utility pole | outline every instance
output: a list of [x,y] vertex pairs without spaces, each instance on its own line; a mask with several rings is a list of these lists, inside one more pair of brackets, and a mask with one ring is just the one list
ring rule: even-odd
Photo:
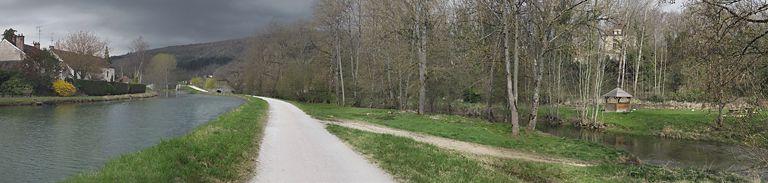
[[41,32],[42,34],[41,26],[36,26],[36,28],[38,32],[38,38],[37,42],[40,43],[41,41]]

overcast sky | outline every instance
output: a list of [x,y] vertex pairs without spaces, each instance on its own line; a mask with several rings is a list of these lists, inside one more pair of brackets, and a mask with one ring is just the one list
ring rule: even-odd
[[[273,21],[286,22],[309,18],[312,14],[312,7],[315,0],[0,0],[0,29],[14,28],[26,36],[27,45],[39,40],[45,46],[52,44],[52,40],[58,40],[70,32],[82,30],[93,32],[109,41],[114,56],[127,52],[130,41],[142,35],[152,48],[178,45],[208,42],[246,37],[251,35]],[[679,10],[681,5],[688,0],[676,0],[674,5],[664,5],[666,10]],[[37,26],[41,27],[42,33],[38,35]]]
[[[27,45],[38,40],[45,46],[52,44],[51,40],[58,40],[70,32],[82,30],[91,31],[108,40],[114,56],[125,53],[128,49],[130,41],[142,35],[152,48],[176,45],[207,42],[239,38],[250,36],[273,21],[288,22],[307,18],[312,15],[312,7],[314,0],[0,0],[0,29],[14,28],[26,36]],[[42,34],[38,35],[37,26],[41,26]]]

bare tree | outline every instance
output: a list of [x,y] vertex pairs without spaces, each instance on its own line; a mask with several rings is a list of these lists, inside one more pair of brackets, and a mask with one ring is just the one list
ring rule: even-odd
[[[519,132],[519,115],[517,110],[518,82],[519,47],[519,32],[517,12],[514,12],[514,17],[511,17],[512,13],[512,4],[509,0],[505,0],[504,3],[503,17],[504,49],[504,54],[506,77],[508,109],[510,112],[510,122],[512,126],[512,136],[518,136]],[[514,64],[510,63],[512,59],[510,55],[510,46],[514,50]],[[514,44],[510,45],[510,35],[513,35]]]
[[561,48],[560,45],[554,45],[555,41],[563,39],[564,35],[579,26],[584,26],[584,19],[572,19],[572,17],[567,17],[572,13],[574,9],[584,4],[588,0],[576,1],[561,1],[544,0],[540,1],[528,1],[527,11],[530,16],[530,22],[532,27],[530,31],[531,35],[531,42],[530,51],[533,55],[532,60],[534,80],[534,85],[531,103],[530,119],[528,125],[528,130],[535,130],[538,114],[540,99],[540,93],[542,82],[544,66],[547,59],[552,59],[552,53],[556,50]]
[[429,16],[430,16],[429,9],[429,5],[427,0],[415,0],[414,5],[414,15],[415,19],[414,24],[414,31],[417,42],[416,46],[417,50],[419,77],[419,92],[418,113],[423,114],[425,113],[427,85],[426,79],[427,71],[427,46],[428,38]]
[[84,55],[100,57],[103,56],[103,53],[106,49],[108,42],[98,37],[95,33],[87,31],[76,31],[68,34],[64,39],[58,40],[55,44],[56,48]]
[[169,89],[169,85],[173,84],[171,77],[176,68],[177,62],[175,56],[168,54],[162,53],[154,56],[149,64],[151,80],[156,86],[161,85],[165,90],[166,97],[168,95]]
[[74,70],[74,76],[79,79],[83,79],[89,76],[101,74],[101,69],[107,66],[108,64],[105,59],[101,59],[107,49],[107,42],[96,35],[95,33],[86,31],[70,32],[64,39],[58,40],[55,44],[56,49],[51,50],[64,60],[70,68]]
[[132,53],[132,58],[137,65],[136,68],[134,76],[137,80],[139,83],[143,83],[144,68],[144,64],[148,59],[147,53],[146,52],[148,48],[149,50],[149,45],[141,36],[136,39],[132,41],[130,45],[130,49]]

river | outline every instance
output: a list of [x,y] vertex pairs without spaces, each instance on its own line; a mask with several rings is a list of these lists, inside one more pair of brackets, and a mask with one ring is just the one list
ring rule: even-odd
[[209,121],[243,103],[241,99],[229,97],[202,95],[180,95],[175,97],[166,97],[129,101],[123,101],[81,104],[70,104],[41,106],[0,107],[0,182],[56,182],[81,172],[98,170],[109,160],[123,154],[137,151],[158,144],[162,140],[180,136]]
[[627,151],[638,157],[642,162],[661,166],[680,167],[687,167],[701,169],[723,170],[738,173],[746,176],[750,176],[756,173],[761,175],[764,180],[768,180],[768,169],[753,170],[758,162],[754,156],[761,156],[757,154],[750,154],[750,148],[736,145],[714,142],[664,138],[651,136],[624,135],[609,133],[602,133],[589,130],[583,130],[567,127],[560,127],[558,128],[547,128],[541,129],[545,132],[557,136],[583,140],[600,143],[608,146]]

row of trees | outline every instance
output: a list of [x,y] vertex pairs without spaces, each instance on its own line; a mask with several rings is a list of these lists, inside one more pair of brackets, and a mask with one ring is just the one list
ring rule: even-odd
[[718,1],[700,0],[689,2],[684,10],[663,10],[660,2],[649,0],[632,1],[626,0],[410,0],[388,1],[358,0],[319,0],[312,20],[285,25],[275,23],[253,38],[252,48],[244,59],[227,67],[221,76],[243,92],[317,102],[335,102],[342,105],[394,108],[419,112],[447,112],[481,116],[494,120],[504,120],[513,124],[513,133],[518,134],[521,119],[527,119],[528,129],[535,130],[540,106],[569,104],[580,109],[579,122],[584,125],[595,125],[603,93],[616,87],[623,87],[643,99],[690,99],[717,104],[721,108],[727,103],[742,97],[761,97],[764,93],[766,68],[764,31],[765,3],[752,0]]

